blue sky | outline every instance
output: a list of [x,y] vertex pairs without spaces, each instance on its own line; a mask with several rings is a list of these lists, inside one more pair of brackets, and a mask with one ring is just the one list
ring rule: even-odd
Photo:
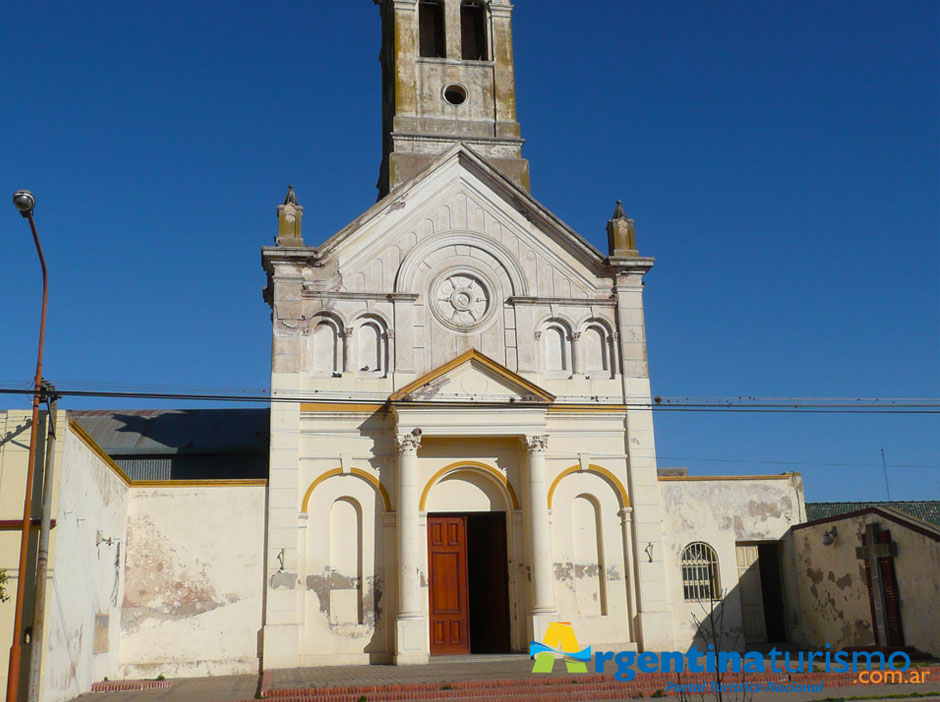
[[[514,20],[519,114],[536,197],[599,247],[617,197],[636,221],[640,252],[658,258],[645,287],[653,392],[666,396],[940,396],[940,14],[933,0],[900,2],[772,0],[761,2],[579,2],[518,0]],[[0,23],[0,61],[7,79],[0,109],[0,197],[28,187],[38,196],[37,219],[52,274],[45,375],[61,386],[268,387],[270,324],[258,249],[275,235],[274,208],[292,182],[304,206],[307,243],[319,243],[373,203],[380,156],[379,16],[370,0],[187,3],[167,2],[36,2]],[[882,416],[658,413],[655,424],[661,465],[686,465],[696,474],[802,471],[810,500],[884,499],[880,449],[886,450],[894,499],[940,499],[940,422],[937,415]],[[0,381],[24,383],[34,368],[40,274],[26,224],[9,203],[0,213],[3,326],[0,335]],[[155,401],[71,400],[67,407],[159,406]],[[27,399],[5,396],[0,407],[27,407]]]

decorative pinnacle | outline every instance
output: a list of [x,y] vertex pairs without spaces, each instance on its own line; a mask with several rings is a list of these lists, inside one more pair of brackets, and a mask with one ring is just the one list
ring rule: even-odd
[[283,205],[299,205],[292,185],[289,185],[287,194],[284,201]]
[[616,202],[616,207],[612,219],[627,219],[626,214],[622,206],[622,201],[618,199]]

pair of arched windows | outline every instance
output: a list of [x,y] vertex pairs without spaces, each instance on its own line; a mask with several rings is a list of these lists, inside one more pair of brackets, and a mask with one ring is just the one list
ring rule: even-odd
[[388,360],[388,334],[384,324],[380,319],[370,316],[361,317],[355,321],[350,329],[345,329],[339,320],[329,315],[319,315],[316,319],[312,332],[311,365],[313,372],[318,375],[340,376],[345,372],[360,374],[383,376],[387,374]]
[[[461,36],[461,55],[463,60],[487,60],[486,24],[486,12],[482,0],[462,0],[460,8]],[[422,0],[419,4],[419,37],[420,53],[421,57],[446,58],[445,8],[443,0]]]
[[569,377],[576,372],[591,377],[613,377],[614,357],[611,333],[603,323],[590,321],[583,326],[580,332],[572,333],[570,328],[564,321],[552,319],[543,324],[539,334],[543,372],[553,377]]

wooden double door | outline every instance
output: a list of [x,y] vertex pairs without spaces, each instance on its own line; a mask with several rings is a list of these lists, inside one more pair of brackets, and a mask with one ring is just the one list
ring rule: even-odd
[[510,651],[508,592],[507,534],[505,512],[492,513],[446,514],[428,514],[428,543],[430,650],[432,655],[482,653],[502,653]]

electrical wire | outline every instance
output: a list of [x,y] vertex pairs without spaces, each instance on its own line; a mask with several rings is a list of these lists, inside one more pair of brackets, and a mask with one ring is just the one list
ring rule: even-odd
[[[940,400],[928,398],[766,398],[741,396],[737,398],[690,399],[657,397],[651,400],[612,403],[628,409],[648,409],[656,411],[836,414],[940,414]],[[144,399],[184,401],[268,403],[275,402],[306,402],[327,401],[338,404],[368,401],[377,402],[377,398],[365,396],[344,398],[328,398],[315,392],[279,392],[274,394],[234,394],[230,392],[209,393],[201,392],[160,392],[105,390],[88,390],[56,388],[57,393],[63,397],[91,397],[125,399]],[[32,395],[33,389],[0,387],[0,394]],[[587,399],[598,400],[598,396],[583,396]],[[443,399],[439,394],[436,399]]]

